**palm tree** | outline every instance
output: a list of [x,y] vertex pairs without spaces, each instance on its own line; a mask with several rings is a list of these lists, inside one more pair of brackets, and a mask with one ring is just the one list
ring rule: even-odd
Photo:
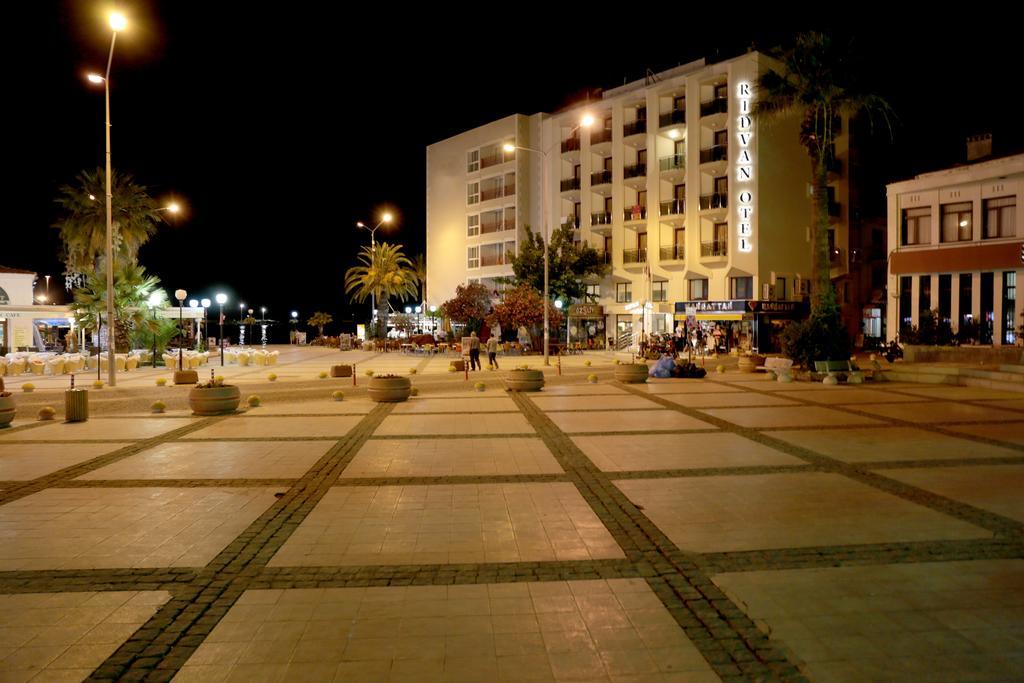
[[419,280],[411,262],[401,251],[401,245],[391,245],[387,243],[378,243],[375,248],[363,247],[359,256],[360,265],[349,268],[345,276],[345,292],[350,295],[350,302],[361,303],[372,295],[376,298],[378,325],[377,336],[382,336],[387,327],[388,299],[395,296],[403,301],[417,296]]
[[817,313],[836,306],[835,294],[831,283],[828,247],[828,169],[833,158],[835,137],[844,117],[850,118],[860,113],[867,114],[870,123],[877,116],[882,118],[891,131],[891,122],[894,117],[892,107],[879,96],[860,89],[857,72],[851,62],[849,45],[837,45],[826,35],[816,32],[798,34],[793,48],[775,53],[780,68],[770,68],[759,79],[754,115],[768,120],[794,112],[801,117],[800,142],[806,149],[811,161],[813,182],[812,261],[812,311]]
[[[61,186],[56,202],[63,208],[63,216],[52,226],[59,230],[63,245],[63,257],[67,274],[100,272],[106,246],[105,174],[101,168],[94,172],[82,171],[76,178],[75,184]],[[139,250],[149,239],[164,220],[157,202],[150,197],[146,188],[136,183],[131,175],[113,172],[112,177],[112,234],[115,269],[126,263],[134,263]]]
[[[114,273],[114,292],[115,328],[113,336],[116,352],[128,352],[130,344],[130,334],[132,329],[144,326],[152,331],[157,328],[152,319],[146,316],[145,305],[150,295],[160,283],[157,277],[147,275],[143,267],[136,264],[125,264]],[[99,330],[106,311],[106,281],[103,272],[87,274],[85,284],[74,291],[73,308],[76,324],[87,331]]]
[[424,300],[423,291],[426,279],[426,262],[423,254],[418,254],[413,260],[413,269],[416,275],[419,285],[418,294],[420,303]]
[[317,311],[307,320],[307,324],[317,327],[319,332],[318,331],[319,338],[323,338],[324,334],[324,327],[332,322],[333,318],[330,314],[318,311]]

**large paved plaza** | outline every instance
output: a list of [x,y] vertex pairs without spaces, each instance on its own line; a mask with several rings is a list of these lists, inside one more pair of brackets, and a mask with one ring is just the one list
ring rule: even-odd
[[[21,408],[14,427],[0,432],[0,680],[413,681],[1020,680],[1024,655],[1024,397],[995,390],[889,382],[850,386],[776,382],[731,370],[705,378],[623,385],[613,381],[611,355],[568,357],[539,395],[502,391],[499,372],[448,373],[448,358],[285,348],[276,368],[214,368],[264,404],[229,416],[194,418],[184,406],[185,387],[154,386],[163,369],[137,371],[92,396],[94,415],[87,423],[36,422],[34,408],[57,400],[67,378],[39,378],[37,393],[23,394],[9,381]],[[364,395],[366,369],[412,375],[421,394],[402,404],[374,404]],[[339,359],[357,364],[357,382],[316,376]],[[146,406],[161,397],[169,412],[151,416]]]

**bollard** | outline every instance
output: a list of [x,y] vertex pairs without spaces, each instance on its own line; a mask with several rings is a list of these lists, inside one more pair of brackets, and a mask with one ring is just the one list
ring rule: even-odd
[[558,376],[561,376],[562,372],[562,365],[561,360],[562,356],[559,352],[558,358],[558,362],[557,371]]
[[468,381],[469,364],[468,366],[464,360],[464,369],[465,381]]
[[352,365],[352,383],[353,387],[357,387],[357,378],[356,365],[354,362]]
[[65,391],[65,422],[83,422],[88,420],[88,391],[85,389],[75,389],[74,375],[72,373],[71,378],[71,385],[69,389]]

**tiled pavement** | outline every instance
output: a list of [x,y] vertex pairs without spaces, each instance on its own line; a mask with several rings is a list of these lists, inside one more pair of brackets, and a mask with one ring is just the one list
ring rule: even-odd
[[861,388],[777,384],[735,373],[702,380],[636,385],[557,383],[540,395],[435,393],[392,407],[356,401],[272,403],[230,418],[147,417],[95,418],[82,425],[27,425],[0,433],[0,680],[142,680],[598,680],[605,681],[1014,679],[1024,660],[1024,513],[1019,494],[1024,468],[1024,413],[1012,394],[885,383]]

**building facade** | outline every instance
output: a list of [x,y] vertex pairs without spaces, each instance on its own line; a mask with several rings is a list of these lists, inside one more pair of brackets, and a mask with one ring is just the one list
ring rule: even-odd
[[[685,319],[723,329],[731,343],[762,350],[776,349],[778,332],[790,320],[805,315],[811,263],[810,161],[799,141],[799,120],[795,116],[762,122],[753,114],[758,76],[770,65],[767,57],[753,52],[714,64],[697,61],[603,93],[599,100],[585,102],[554,114],[514,115],[430,146],[427,151],[427,302],[437,306],[452,295],[457,284],[512,275],[507,262],[527,224],[537,227],[572,224],[578,239],[594,246],[612,268],[608,277],[588,283],[588,304],[576,319],[570,309],[570,340],[633,346],[640,333],[670,332]],[[830,208],[833,278],[841,278],[849,271],[848,185],[839,167],[833,169]],[[849,150],[841,133],[834,152],[841,165]],[[505,141],[522,148],[513,158],[499,156]],[[588,130],[579,125],[586,114],[595,120]]]
[[1016,302],[1016,285],[1024,276],[1024,232],[1016,209],[1024,196],[1024,155],[1015,155],[925,174],[887,186],[888,241],[890,246],[888,282],[889,297],[887,335],[892,340],[898,332],[919,324],[921,311],[933,310],[957,332],[966,325],[976,326],[978,340],[983,344],[1010,345],[1017,343],[1022,311]]

